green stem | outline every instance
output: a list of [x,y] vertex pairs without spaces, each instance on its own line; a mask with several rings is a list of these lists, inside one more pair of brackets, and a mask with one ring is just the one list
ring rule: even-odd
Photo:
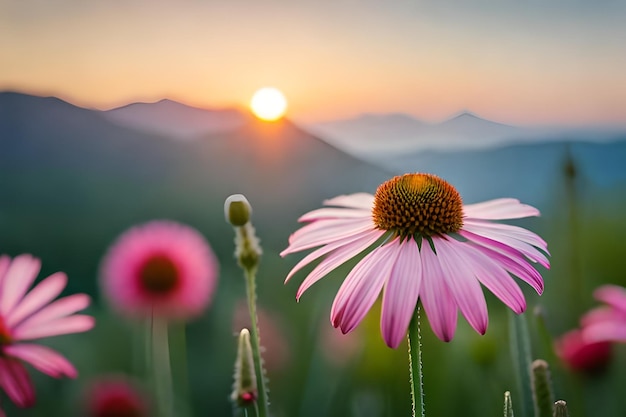
[[524,417],[528,417],[535,414],[535,403],[533,398],[531,378],[531,356],[530,339],[526,319],[524,314],[517,315],[508,309],[510,342],[511,353],[519,390],[521,394],[522,414]]
[[166,321],[157,318],[153,318],[152,323],[152,362],[153,380],[155,395],[155,399],[160,417],[173,417],[173,402],[172,379],[169,348],[168,331],[168,325]]
[[189,388],[189,378],[187,354],[186,339],[186,325],[183,321],[170,326],[169,331],[169,338],[172,362],[172,379],[175,383],[174,395],[177,400],[177,413],[179,417],[192,416],[190,393]]
[[413,417],[417,416],[416,412],[417,410],[416,402],[419,397],[419,408],[421,417],[425,417],[425,407],[423,387],[423,375],[422,368],[421,345],[420,322],[420,317],[419,313],[420,307],[419,302],[409,326],[408,338],[409,364],[411,389],[412,407],[412,413]]
[[258,413],[258,417],[269,417],[269,402],[265,374],[263,367],[262,358],[260,352],[260,340],[256,307],[256,268],[244,268],[247,284],[247,297],[248,305],[251,321],[251,344],[257,382],[258,388],[258,402],[259,406]]

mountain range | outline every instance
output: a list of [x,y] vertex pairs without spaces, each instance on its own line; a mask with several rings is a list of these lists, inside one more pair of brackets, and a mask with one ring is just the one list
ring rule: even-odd
[[[484,149],[418,150],[396,153],[344,151],[332,140],[317,136],[285,119],[270,123],[242,116],[232,111],[206,111],[167,101],[150,104],[142,103],[110,111],[84,109],[53,97],[41,97],[8,92],[0,94],[0,251],[11,253],[30,252],[46,257],[50,271],[65,270],[71,275],[93,277],[103,251],[120,233],[134,224],[158,218],[174,219],[197,227],[212,243],[220,259],[232,260],[232,230],[223,217],[223,202],[229,194],[244,193],[253,206],[254,220],[271,263],[278,265],[277,253],[286,246],[289,234],[297,228],[297,218],[305,212],[319,207],[324,199],[351,192],[374,192],[379,184],[394,175],[409,172],[431,172],[453,183],[468,203],[490,198],[514,197],[544,209],[559,203],[563,186],[564,166],[569,162],[575,166],[587,194],[603,204],[626,196],[626,135],[614,135],[612,142],[594,134],[563,135]],[[450,131],[485,127],[500,132],[516,129],[463,114],[442,126]],[[381,119],[408,131],[415,122],[400,114]],[[372,126],[380,125],[380,116],[369,116]],[[76,285],[95,285],[91,281]]]
[[238,129],[250,122],[251,116],[247,113],[237,108],[217,109],[209,109],[192,107],[175,101],[164,99],[154,103],[134,103],[103,112],[102,114],[107,120],[122,126],[150,133],[162,134],[175,139],[191,139],[205,135],[233,131]]
[[14,93],[1,93],[0,99],[0,242],[2,251],[12,253],[28,252],[47,255],[48,265],[78,276],[95,276],[102,252],[122,231],[136,223],[159,218],[174,219],[194,226],[209,238],[221,259],[232,260],[232,229],[224,220],[223,205],[227,195],[244,193],[253,206],[255,223],[267,252],[275,254],[286,246],[289,234],[297,228],[297,218],[306,211],[319,207],[323,200],[339,194],[373,189],[390,175],[385,171],[338,150],[327,143],[303,131],[287,120],[271,123],[249,119],[240,126],[227,132],[208,132],[191,141],[172,140],[165,132],[153,133],[112,122],[106,112],[81,108],[53,97],[40,97]]
[[366,114],[354,118],[305,125],[307,130],[323,138],[338,148],[367,160],[375,161],[380,157],[401,157],[406,154],[427,151],[452,151],[485,149],[518,144],[524,144],[562,140],[564,136],[577,141],[611,141],[626,133],[626,129],[600,128],[587,129],[556,127],[524,127],[512,126],[487,120],[469,112],[463,112],[455,116],[438,123],[427,123],[406,114]]

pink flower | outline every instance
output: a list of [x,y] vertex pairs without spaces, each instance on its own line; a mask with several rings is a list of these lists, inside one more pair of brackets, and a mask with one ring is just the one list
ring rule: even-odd
[[579,329],[575,329],[561,336],[555,343],[555,351],[562,361],[571,369],[576,371],[593,372],[601,369],[607,365],[611,358],[611,343],[606,341],[596,342],[592,342],[586,341],[583,337],[583,332]]
[[600,301],[604,302],[607,306],[597,308],[590,311],[580,320],[583,326],[583,337],[589,342],[607,341],[618,342],[626,342],[626,289],[622,287],[614,285],[604,285],[595,290],[594,297]]
[[149,317],[153,315],[170,319],[187,319],[200,315],[209,305],[216,286],[218,273],[218,263],[208,243],[198,232],[187,226],[169,221],[155,221],[132,228],[119,237],[109,250],[102,263],[100,278],[102,290],[114,308],[123,314],[139,317]]
[[382,292],[381,332],[387,345],[394,348],[402,342],[419,298],[422,303],[434,333],[442,340],[450,341],[455,333],[458,308],[477,333],[485,334],[488,322],[487,307],[480,283],[485,286],[514,311],[519,314],[526,309],[525,297],[510,273],[529,284],[540,294],[543,290],[543,278],[529,262],[537,262],[548,269],[547,244],[539,236],[523,228],[497,223],[492,220],[512,219],[539,215],[538,210],[513,199],[499,199],[465,206],[455,188],[435,175],[415,173],[397,176],[379,186],[375,195],[361,193],[336,197],[324,203],[339,208],[322,208],[303,215],[299,221],[310,223],[290,236],[288,247],[280,256],[321,246],[298,263],[287,276],[286,282],[304,266],[321,257],[327,255],[305,279],[297,293],[297,299],[313,284],[346,261],[374,247],[349,273],[338,292],[331,309],[331,323],[347,334],[357,326]]
[[7,256],[0,256],[0,386],[14,403],[20,407],[30,407],[36,402],[34,388],[23,362],[29,363],[38,370],[50,376],[57,378],[64,376],[75,378],[78,372],[67,359],[55,351],[45,346],[24,342],[46,337],[87,331],[94,326],[94,320],[91,316],[73,314],[89,306],[90,300],[86,294],[75,294],[53,301],[60,294],[67,284],[67,278],[64,273],[58,272],[46,278],[28,292],[40,270],[40,261],[29,255],[20,255],[12,260]]
[[127,379],[121,376],[110,376],[92,382],[86,394],[86,415],[90,417],[147,417],[149,414],[148,402],[143,392],[139,390],[137,386]]

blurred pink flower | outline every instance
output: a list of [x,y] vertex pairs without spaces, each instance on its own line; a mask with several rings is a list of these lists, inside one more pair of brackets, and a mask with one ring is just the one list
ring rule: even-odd
[[332,365],[336,367],[344,367],[360,355],[363,349],[363,335],[356,330],[346,335],[339,334],[332,327],[324,326],[320,326],[320,332],[319,336],[321,352],[327,361]]
[[583,332],[579,329],[575,329],[561,336],[555,343],[555,350],[560,359],[571,369],[575,371],[592,372],[597,371],[605,367],[611,359],[611,343],[606,341],[598,342],[588,342],[583,337]]
[[591,342],[605,341],[620,342],[626,342],[626,289],[622,287],[614,285],[605,285],[596,289],[593,296],[598,300],[605,303],[607,306],[597,308],[590,311],[580,320],[583,327],[583,335],[586,341]]
[[375,195],[363,193],[341,196],[325,201],[326,205],[340,207],[318,209],[304,215],[298,220],[310,223],[290,236],[288,247],[280,256],[321,246],[298,263],[287,276],[286,282],[301,268],[322,256],[327,255],[304,280],[297,293],[297,299],[313,284],[334,269],[374,245],[373,249],[349,273],[338,292],[331,309],[331,323],[347,334],[359,324],[382,290],[381,332],[387,345],[395,349],[404,339],[419,297],[434,332],[441,340],[450,341],[455,333],[458,308],[477,332],[484,334],[488,323],[487,307],[481,287],[481,283],[518,314],[526,309],[524,294],[509,273],[528,283],[540,294],[543,290],[543,279],[529,261],[549,267],[546,242],[534,233],[519,227],[497,223],[491,220],[513,219],[539,215],[539,211],[514,199],[499,199],[465,206],[455,188],[435,175],[415,173],[397,176],[379,186]]
[[75,294],[53,301],[60,294],[67,284],[66,274],[59,272],[51,275],[29,290],[40,270],[40,261],[29,255],[20,255],[12,260],[7,256],[0,256],[0,386],[14,403],[20,407],[28,407],[34,404],[35,400],[34,388],[23,362],[29,363],[38,370],[50,376],[57,378],[64,376],[75,378],[78,372],[67,359],[55,351],[45,346],[22,342],[46,337],[87,331],[94,326],[94,320],[91,316],[73,314],[89,306],[90,300],[86,294]]
[[122,376],[110,376],[103,377],[91,383],[86,393],[85,400],[86,415],[89,417],[149,417],[149,408],[147,399],[142,391],[130,380]]
[[109,250],[104,259],[101,267],[100,282],[103,292],[115,310],[123,314],[138,317],[149,317],[153,315],[169,319],[188,319],[200,315],[210,304],[217,283],[218,271],[218,263],[208,243],[198,232],[187,226],[170,221],[155,221],[134,227],[122,234]]

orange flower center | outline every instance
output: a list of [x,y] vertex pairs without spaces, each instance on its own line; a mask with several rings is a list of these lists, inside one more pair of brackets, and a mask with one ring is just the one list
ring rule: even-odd
[[431,174],[413,173],[395,177],[380,185],[376,191],[373,212],[373,219],[378,228],[392,231],[401,237],[420,236],[427,237],[435,235],[454,233],[461,229],[463,222],[462,200],[456,189],[443,179]]
[[149,292],[156,294],[166,294],[177,286],[179,282],[179,274],[178,269],[174,263],[169,257],[162,255],[155,255],[147,260],[141,267],[139,271],[139,277],[142,287]]

